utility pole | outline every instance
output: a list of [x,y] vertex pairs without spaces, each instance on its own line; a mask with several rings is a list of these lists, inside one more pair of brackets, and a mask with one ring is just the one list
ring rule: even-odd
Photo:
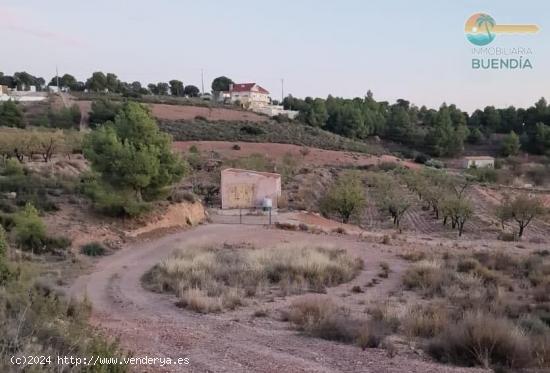
[[283,104],[284,96],[284,78],[281,78],[281,105]]
[[202,95],[204,95],[204,79],[203,70],[201,67],[201,87]]
[[56,83],[58,92],[60,92],[61,91],[59,85],[59,79],[58,68],[56,64]]

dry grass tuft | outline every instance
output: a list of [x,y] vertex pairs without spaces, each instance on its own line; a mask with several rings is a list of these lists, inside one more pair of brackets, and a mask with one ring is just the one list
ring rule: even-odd
[[169,258],[153,267],[143,278],[144,284],[152,290],[173,292],[180,298],[179,305],[198,312],[217,312],[227,309],[234,309],[245,304],[247,298],[265,295],[273,290],[283,295],[297,294],[309,291],[321,292],[325,288],[349,281],[355,277],[362,267],[363,261],[351,257],[343,250],[319,248],[306,248],[284,247],[269,249],[237,248],[228,247],[223,249],[205,248],[193,248],[177,251]]
[[428,255],[424,252],[423,251],[410,250],[397,255],[401,258],[405,260],[413,262],[417,262],[422,260],[427,259]]
[[401,319],[401,323],[404,334],[410,338],[415,337],[433,337],[439,334],[445,327],[449,321],[449,313],[445,304],[434,303],[424,305],[420,304],[414,305],[408,309],[405,315]]
[[314,295],[308,295],[295,300],[291,305],[288,315],[288,320],[299,330],[310,336],[324,339],[356,344],[363,349],[379,347],[388,333],[389,329],[381,320],[372,320],[358,319],[351,317],[349,311],[338,307],[328,296]]
[[431,341],[428,350],[430,354],[439,360],[467,366],[480,365],[485,368],[496,366],[502,366],[510,368],[521,368],[531,364],[530,340],[510,320],[481,312],[467,312],[463,319],[446,327],[441,335]]

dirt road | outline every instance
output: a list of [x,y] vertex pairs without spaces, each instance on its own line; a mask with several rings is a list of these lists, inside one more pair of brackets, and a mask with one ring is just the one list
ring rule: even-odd
[[[74,296],[87,296],[93,305],[92,322],[109,335],[119,337],[123,347],[132,351],[135,357],[152,357],[189,358],[190,364],[186,366],[137,366],[132,369],[137,372],[456,372],[477,370],[454,368],[433,363],[411,351],[399,354],[391,359],[383,349],[368,349],[364,351],[357,347],[303,336],[289,328],[289,324],[278,320],[278,312],[289,304],[293,297],[276,298],[271,303],[252,304],[234,311],[219,314],[203,315],[177,308],[173,296],[148,292],[141,286],[140,279],[144,272],[179,247],[249,242],[257,246],[272,246],[282,243],[297,245],[328,245],[345,248],[353,255],[360,256],[365,262],[365,269],[351,282],[328,290],[328,294],[338,302],[350,307],[363,307],[371,299],[383,297],[398,286],[405,264],[386,248],[351,236],[316,235],[265,228],[261,226],[210,224],[125,248],[110,256],[100,259],[92,272],[79,278],[69,292]],[[380,260],[388,261],[392,269],[391,276],[365,293],[353,294],[349,290],[354,284],[363,285],[377,275]],[[260,318],[251,315],[260,307],[268,311],[268,317]]]

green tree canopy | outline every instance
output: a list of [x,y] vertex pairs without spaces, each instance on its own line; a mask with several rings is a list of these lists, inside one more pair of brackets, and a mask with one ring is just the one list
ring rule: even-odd
[[364,208],[366,200],[365,201],[364,187],[360,176],[357,172],[349,171],[341,175],[329,189],[321,202],[321,211],[325,214],[335,213],[341,218],[343,223],[348,223],[352,216],[360,213],[360,211]]
[[184,83],[178,80],[172,80],[169,82],[170,86],[170,92],[172,96],[183,96],[184,92]]
[[[75,77],[69,74],[64,74],[63,76],[59,77],[59,84],[60,88],[67,88],[74,89],[77,85],[77,81]],[[57,76],[53,76],[51,80],[48,85],[51,86],[57,86]]]
[[89,90],[97,92],[105,90],[107,87],[107,78],[103,72],[94,72],[91,77],[87,79],[86,84],[86,88]]
[[229,89],[230,84],[234,83],[231,79],[225,76],[222,76],[215,78],[212,83],[211,87],[214,92],[224,91],[228,91]]
[[504,138],[500,151],[503,156],[508,157],[506,156],[516,155],[519,153],[520,149],[520,141],[519,136],[513,131]]
[[132,190],[135,194],[135,198],[139,201],[144,197],[156,196],[161,189],[179,180],[183,175],[186,169],[184,162],[172,152],[170,137],[160,131],[156,123],[144,106],[134,102],[125,103],[113,122],[108,122],[85,138],[84,153],[87,159],[91,161],[93,170],[99,173],[104,182],[118,189]]
[[184,91],[184,95],[191,97],[195,97],[199,96],[200,91],[199,88],[193,85],[186,85]]
[[19,107],[17,103],[11,100],[0,103],[0,126],[15,127],[23,128],[25,125],[23,121],[23,114]]

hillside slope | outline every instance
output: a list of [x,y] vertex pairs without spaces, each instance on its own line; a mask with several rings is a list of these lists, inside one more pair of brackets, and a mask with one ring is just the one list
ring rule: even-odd
[[342,137],[320,129],[293,122],[284,122],[280,123],[275,121],[253,122],[218,121],[214,122],[204,121],[160,121],[159,125],[161,129],[171,134],[175,141],[233,141],[292,144],[302,146],[307,146],[330,150],[342,150],[376,154],[382,153],[382,149],[370,144]]

